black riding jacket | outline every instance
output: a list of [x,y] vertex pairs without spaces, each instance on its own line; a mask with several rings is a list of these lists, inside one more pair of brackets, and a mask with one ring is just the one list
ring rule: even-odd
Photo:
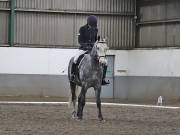
[[88,25],[87,23],[86,25],[82,26],[79,31],[78,41],[80,45],[80,48],[78,49],[84,50],[88,50],[93,47],[94,43],[97,41],[97,37],[98,29],[96,28],[91,27],[91,29]]

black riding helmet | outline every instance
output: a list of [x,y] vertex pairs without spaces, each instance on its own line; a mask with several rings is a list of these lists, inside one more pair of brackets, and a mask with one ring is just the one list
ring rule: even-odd
[[97,27],[97,17],[93,15],[89,15],[91,16],[88,16],[87,20],[87,24],[93,27]]

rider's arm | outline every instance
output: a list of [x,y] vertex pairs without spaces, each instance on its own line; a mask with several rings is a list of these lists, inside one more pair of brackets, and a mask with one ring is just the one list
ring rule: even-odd
[[98,29],[96,27],[96,34],[95,41],[99,40],[98,35]]
[[84,31],[82,26],[79,31],[78,41],[81,46],[86,42],[83,40],[85,40],[84,37]]

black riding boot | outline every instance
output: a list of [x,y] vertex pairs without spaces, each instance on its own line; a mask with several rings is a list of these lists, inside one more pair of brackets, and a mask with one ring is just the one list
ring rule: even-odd
[[73,81],[74,81],[75,77],[76,65],[74,62],[72,65],[71,71],[71,75],[70,80]]
[[104,79],[106,78],[107,66],[105,65],[103,70],[103,74],[102,85],[105,85],[110,84],[109,80],[107,81]]

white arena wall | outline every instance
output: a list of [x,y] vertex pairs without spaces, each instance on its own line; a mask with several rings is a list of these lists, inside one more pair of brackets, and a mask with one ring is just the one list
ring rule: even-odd
[[[109,50],[107,55],[114,55],[114,88],[113,97],[123,100],[153,100],[161,95],[165,97],[165,99],[172,100],[179,100],[180,98],[180,49],[153,49],[119,50]],[[67,97],[69,92],[69,86],[67,78],[67,68],[69,60],[76,52],[76,49],[66,49],[44,48],[29,48],[7,47],[0,47],[0,95],[19,95],[52,96]]]

